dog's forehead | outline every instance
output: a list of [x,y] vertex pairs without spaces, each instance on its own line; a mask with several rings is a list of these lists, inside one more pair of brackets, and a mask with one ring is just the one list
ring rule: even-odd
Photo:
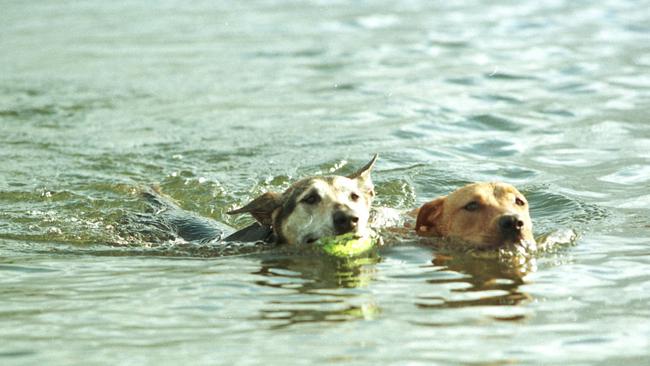
[[358,185],[356,180],[340,176],[318,176],[316,177],[309,177],[296,182],[287,189],[284,194],[287,202],[295,202],[311,192],[316,191],[322,196],[333,196],[358,190]]
[[471,201],[477,201],[486,203],[496,200],[510,200],[511,195],[516,195],[521,196],[518,190],[512,185],[505,183],[486,183],[481,182],[467,185],[458,189],[449,195],[449,204],[456,205],[463,205]]
[[315,185],[318,178],[311,177],[305,178],[298,181],[294,183],[286,190],[284,194],[288,196],[295,197],[299,196],[308,191]]
[[489,198],[493,193],[493,188],[489,184],[479,183],[474,183],[462,187],[451,193],[448,197],[448,201],[453,204],[464,204],[470,201],[481,201]]
[[301,180],[293,184],[287,191],[287,193],[291,193],[295,198],[302,196],[311,192],[315,190],[323,195],[324,195],[333,190],[334,183],[334,177],[310,177]]
[[330,179],[331,185],[333,189],[340,192],[342,191],[346,192],[356,190],[358,187],[358,183],[354,180],[346,177],[340,176],[335,176],[331,177],[327,177]]
[[498,199],[503,198],[510,197],[508,196],[514,195],[521,196],[523,199],[523,195],[513,186],[509,184],[505,183],[494,183],[494,194]]
[[322,177],[316,177],[309,180],[305,186],[304,190],[306,193],[314,191],[314,190],[318,192],[322,195],[326,195],[327,193],[331,192],[331,184],[326,178]]
[[317,190],[323,194],[331,194],[335,195],[352,191],[356,190],[358,186],[356,181],[345,177],[339,176],[327,176],[325,177],[319,177],[315,179],[311,182],[311,188]]

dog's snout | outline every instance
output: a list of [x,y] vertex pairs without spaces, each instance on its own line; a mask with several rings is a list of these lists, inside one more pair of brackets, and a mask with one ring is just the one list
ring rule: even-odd
[[349,232],[355,229],[357,226],[359,219],[358,217],[353,215],[348,212],[342,211],[336,211],[333,215],[333,219],[334,227],[337,233],[337,234],[341,234]]
[[524,225],[524,221],[517,215],[505,215],[498,219],[498,225],[500,230],[505,234],[514,234],[520,232]]

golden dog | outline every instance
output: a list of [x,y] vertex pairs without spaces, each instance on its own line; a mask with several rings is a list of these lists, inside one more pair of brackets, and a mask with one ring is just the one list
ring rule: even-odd
[[416,233],[421,236],[437,236],[462,242],[478,248],[495,248],[510,245],[534,246],[535,242],[532,232],[532,224],[529,212],[529,206],[525,197],[514,186],[503,183],[473,183],[465,186],[446,196],[440,197],[425,204],[417,210]]

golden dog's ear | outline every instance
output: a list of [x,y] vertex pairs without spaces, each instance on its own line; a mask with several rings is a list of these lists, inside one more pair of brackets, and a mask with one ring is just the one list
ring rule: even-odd
[[347,176],[347,178],[357,180],[360,188],[367,192],[370,196],[374,196],[374,186],[372,182],[371,176],[371,172],[378,157],[378,154],[375,154],[370,161],[363,167],[358,170],[354,173]]
[[234,214],[249,213],[260,223],[264,225],[272,225],[273,219],[273,212],[281,206],[282,202],[282,195],[274,192],[268,192],[258,197],[243,207],[238,209],[227,212],[227,214]]
[[446,197],[443,196],[426,203],[419,209],[415,229],[417,234],[424,235],[440,235],[437,228],[436,222],[442,213],[444,201]]

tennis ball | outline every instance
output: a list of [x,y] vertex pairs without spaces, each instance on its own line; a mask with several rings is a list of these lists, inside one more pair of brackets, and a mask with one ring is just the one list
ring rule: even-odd
[[339,236],[321,238],[316,242],[327,254],[338,257],[354,257],[360,255],[369,250],[374,246],[376,240],[368,236],[359,238],[353,233],[338,235]]

